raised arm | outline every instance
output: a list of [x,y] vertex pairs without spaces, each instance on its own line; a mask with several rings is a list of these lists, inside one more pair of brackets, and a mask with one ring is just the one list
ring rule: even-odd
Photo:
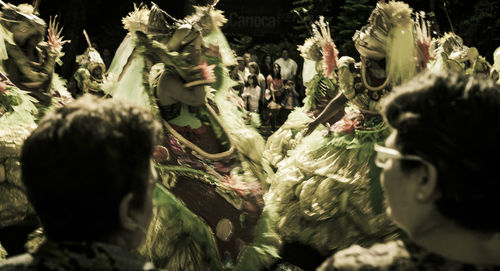
[[339,92],[328,104],[325,108],[316,119],[308,124],[304,133],[304,136],[307,136],[315,130],[319,124],[323,123],[331,119],[335,116],[339,116],[334,122],[339,121],[343,114],[338,114],[344,110],[345,104],[348,100],[343,94],[344,93]]

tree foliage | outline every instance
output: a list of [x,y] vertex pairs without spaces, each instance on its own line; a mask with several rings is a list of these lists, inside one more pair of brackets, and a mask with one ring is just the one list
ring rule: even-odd
[[[480,53],[492,62],[492,53],[500,44],[500,17],[496,16],[500,13],[500,1],[482,0],[465,1],[461,0],[405,0],[415,11],[433,12],[435,16],[435,24],[442,34],[452,30],[446,12],[448,14],[455,33],[462,37],[466,45],[477,47]],[[371,11],[375,8],[377,0],[294,0],[291,12],[297,14],[298,21],[293,28],[297,44],[302,43],[309,35],[308,26],[322,14],[330,24],[333,38],[339,50],[341,55],[348,55],[354,57],[358,56],[352,40],[354,33],[367,23]]]
[[[500,12],[500,2],[487,0],[467,1],[452,0],[447,2],[447,9],[454,29],[457,34],[463,38],[465,44],[469,46],[478,48],[479,52],[491,62],[493,60],[492,56],[494,51],[500,44],[500,18],[498,15]],[[442,22],[443,28],[447,31],[451,31],[451,27],[446,22]]]
[[345,0],[341,7],[338,15],[334,21],[334,25],[331,27],[333,32],[332,37],[336,43],[340,53],[340,55],[348,55],[354,57],[358,55],[356,52],[352,38],[356,31],[366,24],[370,14],[376,4],[376,0]]

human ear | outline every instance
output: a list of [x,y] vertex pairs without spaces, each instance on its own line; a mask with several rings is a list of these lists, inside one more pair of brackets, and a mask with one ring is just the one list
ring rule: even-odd
[[123,198],[120,203],[119,208],[119,215],[120,221],[122,228],[123,228],[130,231],[135,231],[137,227],[137,224],[133,217],[131,203],[133,198],[133,194],[129,192]]
[[439,192],[437,188],[437,180],[438,182],[437,170],[434,165],[433,165],[425,161],[421,171],[421,175],[420,180],[418,185],[417,194],[416,196],[418,201],[424,202],[436,200],[439,196]]

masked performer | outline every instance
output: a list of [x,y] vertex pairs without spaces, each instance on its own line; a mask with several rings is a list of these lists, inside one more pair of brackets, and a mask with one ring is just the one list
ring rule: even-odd
[[147,240],[140,253],[153,261],[156,266],[172,270],[220,270],[225,269],[258,270],[270,265],[276,257],[279,240],[273,230],[272,212],[264,207],[262,198],[264,173],[261,163],[263,140],[255,131],[246,127],[235,106],[228,98],[228,91],[233,84],[225,66],[234,63],[233,56],[219,28],[225,20],[220,11],[215,10],[213,6],[196,7],[196,12],[182,20],[174,19],[154,4],[151,8],[141,6],[124,19],[125,28],[131,31],[118,50],[110,67],[110,74],[118,79],[112,98],[133,100],[147,106],[162,120],[164,127],[164,142],[155,152],[155,160],[161,179],[154,194],[156,205],[153,221],[148,230]]
[[[375,143],[381,144],[390,132],[378,112],[380,98],[390,91],[392,87],[412,78],[422,66],[418,63],[428,63],[422,48],[429,50],[430,38],[426,35],[415,35],[415,24],[411,17],[412,11],[406,3],[391,1],[387,3],[379,2],[369,18],[369,24],[356,33],[353,38],[362,63],[356,63],[351,57],[343,57],[339,60],[338,71],[339,92],[317,118],[309,124],[308,131],[316,131],[303,138],[294,150],[289,152],[290,157],[281,162],[280,167],[272,178],[270,191],[266,197],[266,203],[276,206],[280,217],[278,230],[285,242],[299,242],[311,246],[324,255],[334,250],[356,243],[369,243],[393,236],[396,230],[382,212],[382,193],[378,179],[378,171],[373,162],[374,153],[373,148]],[[325,127],[321,124],[337,115],[340,110],[345,114],[340,120]]]
[[[1,2],[2,6],[1,23],[0,57],[2,68],[12,83],[21,89],[29,92],[29,94],[37,99],[37,105],[41,108],[70,101],[71,97],[65,88],[63,80],[54,72],[56,64],[61,64],[60,59],[62,55],[62,47],[66,42],[60,36],[61,33],[55,20],[51,20],[47,29],[47,25],[42,19],[37,16],[37,11],[31,5],[23,4],[16,6]],[[43,39],[47,32],[47,40]]]
[[429,63],[429,69],[437,71],[443,70],[470,75],[479,74],[488,75],[491,69],[491,65],[487,62],[485,58],[481,56],[475,47],[469,47],[464,44],[462,38],[454,33],[446,33],[441,37],[433,40],[431,46],[435,59]]
[[104,62],[99,53],[92,45],[85,30],[84,29],[84,34],[87,41],[88,47],[84,54],[80,55],[76,57],[76,61],[79,65],[78,69],[73,76],[76,83],[77,90],[75,90],[76,93],[81,94],[90,93],[97,96],[102,97],[107,94],[106,79],[106,67]]
[[[335,71],[338,60],[338,52],[330,34],[329,24],[325,22],[322,16],[320,20],[314,23],[312,27],[313,36],[307,39],[303,46],[298,46],[304,61],[304,82],[307,82],[306,97],[304,101],[304,106],[293,111],[288,117],[287,121],[272,135],[267,139],[264,156],[275,169],[279,168],[279,162],[286,158],[288,151],[294,148],[301,137],[301,132],[305,126],[321,113],[326,106],[334,97],[338,95],[338,86],[337,75]],[[334,123],[343,115],[343,111],[334,116],[325,122]]]
[[23,252],[24,241],[28,233],[36,228],[37,224],[33,209],[29,205],[21,179],[19,158],[23,142],[36,126],[35,122],[38,111],[34,103],[37,101],[26,92],[19,89],[10,82],[7,77],[3,76],[0,80],[0,234],[2,236],[0,240],[11,255]]
[[24,252],[24,242],[28,233],[36,228],[38,224],[37,219],[27,200],[21,180],[19,159],[22,143],[34,127],[39,114],[53,105],[57,105],[71,100],[71,96],[66,92],[63,82],[54,72],[55,65],[61,55],[61,50],[64,43],[59,36],[60,32],[54,20],[49,23],[47,40],[43,41],[47,27],[44,21],[37,16],[36,10],[33,6],[25,4],[17,6],[0,1],[2,8],[0,16],[0,163],[0,229],[3,245],[10,255]]

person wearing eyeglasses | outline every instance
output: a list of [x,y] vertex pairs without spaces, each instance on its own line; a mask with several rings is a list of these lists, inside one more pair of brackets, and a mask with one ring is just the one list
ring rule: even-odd
[[385,100],[383,114],[386,121],[393,129],[384,146],[375,146],[377,165],[382,169],[381,180],[387,203],[386,213],[406,234],[408,238],[375,245],[369,248],[363,248],[357,245],[338,252],[324,263],[318,270],[403,270],[500,270],[500,196],[500,182],[498,173],[499,155],[487,155],[500,153],[500,88],[489,80],[441,73],[433,74],[428,73],[397,89],[394,94]]

